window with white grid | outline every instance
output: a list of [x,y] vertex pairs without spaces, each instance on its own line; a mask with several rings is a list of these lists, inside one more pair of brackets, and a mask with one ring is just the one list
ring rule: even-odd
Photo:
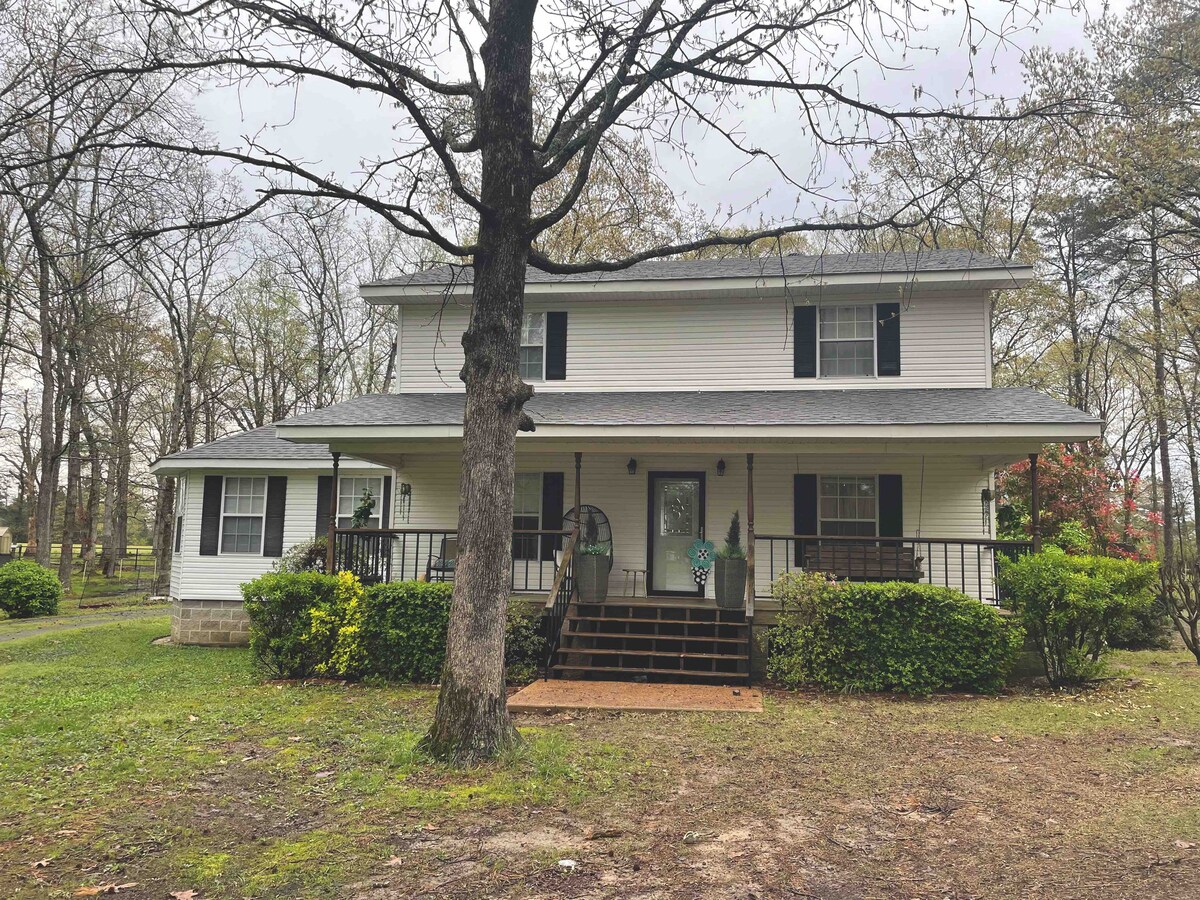
[[826,305],[819,308],[819,373],[821,377],[870,376],[875,374],[875,348],[876,326],[874,305]]
[[[513,526],[514,530],[538,530],[540,526],[542,491],[542,473],[518,473],[514,480],[514,493]],[[513,542],[513,558],[520,560],[536,560],[538,556],[539,537],[532,535],[515,535]]]
[[267,481],[266,477],[225,477],[224,484],[221,524],[221,552],[233,554],[261,554],[265,511]]
[[819,480],[819,506],[820,534],[834,536],[867,536],[872,537],[877,535],[877,482],[875,476],[822,476]]
[[524,316],[521,333],[520,360],[520,377],[526,381],[544,381],[545,343],[545,313],[528,313]]
[[378,476],[345,477],[341,476],[338,480],[338,528],[352,528],[352,516],[364,498],[364,492],[368,492],[375,501],[375,506],[371,515],[363,527],[377,529],[382,527],[383,490],[383,478]]

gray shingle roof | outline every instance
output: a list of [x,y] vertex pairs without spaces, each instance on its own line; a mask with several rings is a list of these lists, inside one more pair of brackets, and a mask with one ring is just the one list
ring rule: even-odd
[[[703,392],[565,392],[536,394],[524,407],[535,423],[567,425],[873,425],[960,424],[1094,424],[1097,420],[1055,399],[1027,388],[941,388],[933,389],[884,389]],[[460,393],[367,395],[279,423],[285,435],[289,426],[380,426],[461,425],[465,396]]]
[[328,462],[331,456],[326,444],[298,444],[278,437],[275,426],[268,425],[259,428],[225,437],[163,458],[174,461],[225,459],[268,460],[320,460]]
[[[549,274],[531,267],[527,269],[526,282],[532,284],[615,282],[653,280],[781,277],[795,278],[822,275],[870,275],[903,273],[1025,269],[1023,265],[967,250],[924,250],[910,252],[809,255],[791,254],[780,257],[646,261],[618,271],[581,273],[566,275]],[[470,266],[442,265],[421,272],[368,283],[363,287],[394,286],[439,286],[451,283],[471,283],[474,273]]]

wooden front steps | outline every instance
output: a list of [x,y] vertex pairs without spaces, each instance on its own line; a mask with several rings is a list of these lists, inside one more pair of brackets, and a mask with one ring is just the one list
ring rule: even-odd
[[642,599],[632,602],[617,599],[598,604],[576,603],[567,611],[553,672],[554,677],[582,678],[597,680],[641,680],[663,682],[749,684],[749,630],[743,610],[723,610],[707,605],[652,602]]

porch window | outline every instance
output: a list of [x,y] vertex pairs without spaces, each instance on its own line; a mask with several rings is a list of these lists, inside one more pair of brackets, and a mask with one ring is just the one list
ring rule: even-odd
[[340,477],[338,485],[338,528],[352,528],[352,518],[363,497],[364,491],[368,491],[376,504],[364,527],[374,529],[382,528],[383,478],[378,476],[369,477]]
[[224,481],[221,523],[221,552],[233,554],[260,554],[262,550],[263,527],[265,514],[267,477],[226,477]]
[[821,535],[838,536],[876,536],[878,523],[877,482],[875,476],[822,476],[819,480],[819,526]]
[[545,313],[526,313],[524,317],[521,332],[520,361],[520,377],[526,381],[544,381],[545,345]]
[[875,374],[875,349],[876,321],[874,305],[822,305],[819,310],[819,373],[821,377],[871,376]]
[[174,553],[178,554],[182,552],[182,536],[184,519],[187,502],[187,490],[188,478],[177,479],[176,508],[174,542]]
[[[514,491],[513,526],[514,530],[537,530],[541,527],[540,523],[542,492],[542,473],[520,473],[515,476]],[[539,538],[534,535],[513,536],[513,559],[518,560],[538,560]]]

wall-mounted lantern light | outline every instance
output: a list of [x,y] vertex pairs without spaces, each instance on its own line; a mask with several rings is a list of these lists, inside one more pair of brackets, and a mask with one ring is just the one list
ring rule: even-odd
[[630,458],[627,464],[627,471],[630,476],[635,476],[637,469],[637,462],[635,458]]
[[718,477],[724,476],[726,471],[726,463],[723,458],[717,462],[716,470]]

